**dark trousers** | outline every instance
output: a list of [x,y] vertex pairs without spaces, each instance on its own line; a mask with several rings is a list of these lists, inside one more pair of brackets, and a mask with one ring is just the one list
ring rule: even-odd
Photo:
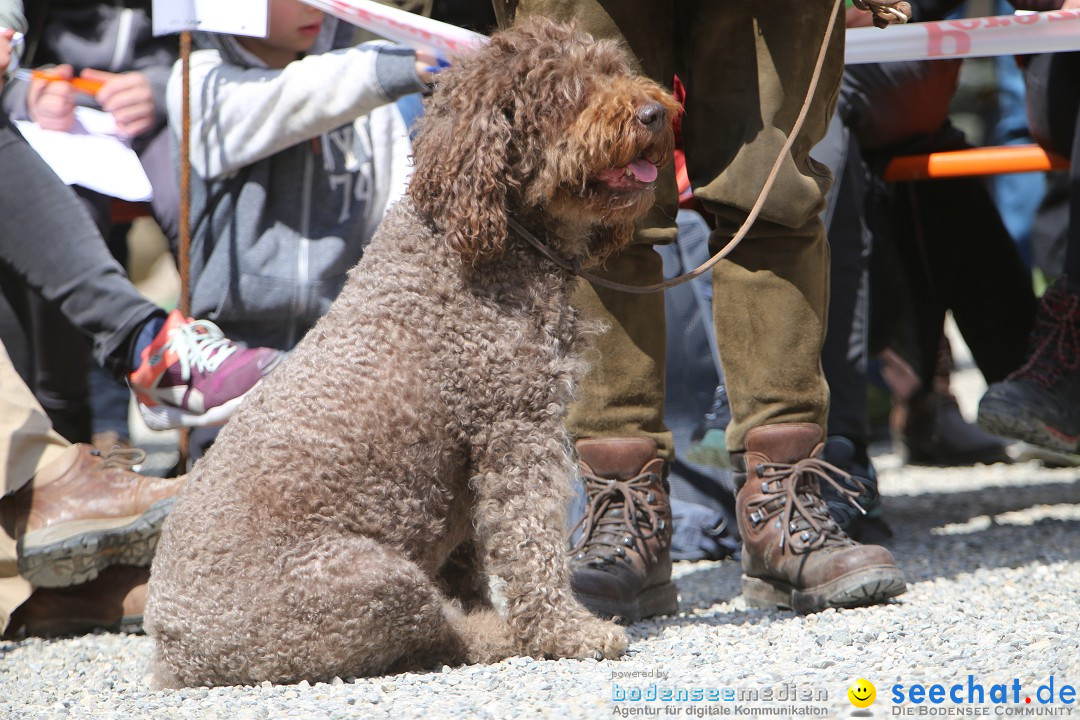
[[957,178],[896,184],[890,205],[892,238],[907,278],[907,292],[915,317],[915,349],[908,355],[925,387],[929,388],[937,365],[937,357],[946,311],[950,311],[979,369],[988,383],[997,382],[1022,363],[1026,340],[1034,321],[1036,302],[1028,270],[1001,219],[985,181],[981,178]]
[[1074,284],[1080,279],[1080,52],[1032,56],[1026,65],[1025,74],[1029,123],[1033,137],[1044,147],[1070,158],[1071,166],[1069,173],[1069,222],[1063,271]]
[[870,307],[869,260],[872,248],[872,237],[865,218],[865,201],[868,190],[867,171],[854,136],[838,114],[834,114],[825,138],[813,149],[812,157],[827,166],[836,179],[827,196],[827,204],[822,218],[827,230],[831,253],[828,328],[822,354],[822,365],[830,390],[828,434],[844,436],[856,442],[868,443],[870,432],[867,405],[868,360]]
[[[873,174],[862,214],[874,234],[871,287],[873,309],[870,344],[872,353],[887,344],[902,354],[917,371],[924,387],[929,388],[937,367],[945,314],[950,310],[987,382],[1001,380],[1021,359],[1025,340],[1034,318],[1035,303],[1029,273],[1003,223],[984,178],[962,178],[891,184],[887,189],[879,178],[887,163],[896,155],[966,148],[962,134],[949,125],[947,116],[959,69],[957,64],[934,61],[856,65],[846,70],[838,113],[856,140]],[[829,237],[835,254],[841,251],[839,228],[830,227]],[[834,213],[841,214],[848,192],[845,188]],[[841,311],[851,303],[839,297],[833,306]],[[830,326],[845,327],[843,319],[830,316]],[[835,393],[842,385],[830,383]],[[830,433],[836,431],[830,415]],[[834,262],[834,274],[842,265]]]
[[16,277],[62,313],[64,317],[91,339],[94,358],[119,379],[131,370],[129,355],[137,331],[152,317],[165,315],[162,310],[139,294],[131,284],[119,263],[111,256],[98,230],[77,198],[25,141],[6,115],[0,114],[0,167],[6,170],[0,173],[0,261],[7,271],[5,278]]

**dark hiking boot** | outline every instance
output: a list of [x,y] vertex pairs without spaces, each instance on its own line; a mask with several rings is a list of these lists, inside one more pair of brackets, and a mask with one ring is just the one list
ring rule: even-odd
[[903,455],[908,464],[945,467],[966,466],[978,464],[1011,463],[1012,459],[1007,452],[1005,442],[968,421],[962,416],[955,398],[949,393],[936,390],[931,392],[919,392],[909,400],[906,416],[900,437]]
[[45,637],[87,633],[100,629],[133,633],[141,632],[150,568],[126,566],[115,566],[102,571],[96,579],[84,584],[63,588],[37,588],[31,596],[13,615],[4,637],[32,636]]
[[1020,440],[1055,451],[1073,454],[1080,453],[1080,296],[1062,280],[1043,295],[1033,331],[1028,343],[1029,355],[1026,362],[1003,381],[992,384],[981,400],[978,413],[978,425],[992,434]]
[[847,535],[858,542],[878,543],[893,536],[893,532],[885,521],[876,472],[864,443],[857,443],[848,437],[838,435],[828,437],[823,447],[822,458],[829,464],[842,470],[844,474],[833,474],[832,479],[838,484],[826,483],[820,487],[822,497],[825,501],[830,515]]
[[736,479],[742,482],[736,496],[739,528],[743,541],[743,594],[750,606],[782,606],[804,613],[830,608],[876,604],[906,591],[905,578],[887,549],[874,545],[860,545],[849,538],[830,515],[818,483],[828,483],[854,500],[857,494],[836,482],[833,477],[847,473],[817,458],[822,450],[822,429],[814,424],[793,423],[762,426],[750,430],[745,437],[746,449],[741,458],[746,472]]
[[580,529],[581,534],[571,553],[572,587],[577,598],[596,615],[631,623],[650,616],[675,613],[678,609],[676,588],[671,579],[671,556],[672,518],[663,460],[657,457],[657,444],[650,438],[597,438],[578,441],[577,446],[586,494],[586,512],[571,535]]

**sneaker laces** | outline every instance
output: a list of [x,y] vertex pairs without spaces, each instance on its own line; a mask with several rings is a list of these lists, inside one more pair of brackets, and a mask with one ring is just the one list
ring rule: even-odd
[[237,350],[238,346],[226,337],[217,325],[207,320],[196,320],[170,330],[169,339],[165,347],[175,352],[180,365],[182,381],[190,380],[192,368],[203,373],[216,371],[221,363]]
[[1060,389],[1059,383],[1063,371],[1074,371],[1080,368],[1080,295],[1058,288],[1051,288],[1044,295],[1030,344],[1034,349],[1024,365],[1010,375],[1008,379],[1029,379],[1049,390]]
[[[828,483],[841,497],[865,515],[866,511],[856,500],[863,493],[861,481],[838,467],[817,458],[805,458],[793,464],[779,463],[763,463],[755,466],[755,473],[761,481],[761,495],[749,501],[747,508],[751,510],[750,519],[755,526],[785,514],[781,538],[781,548],[788,546],[797,554],[832,546],[844,546],[854,544],[831,516],[819,490],[822,481]],[[850,482],[861,489],[851,489],[841,482]],[[797,533],[801,543],[792,542]]]
[[587,505],[585,513],[572,530],[571,536],[581,528],[581,535],[571,551],[574,559],[596,567],[611,565],[626,556],[627,548],[635,548],[635,536],[643,541],[655,537],[666,529],[666,523],[651,504],[656,501],[656,495],[649,486],[659,478],[655,473],[642,473],[625,481],[600,477],[585,471]]

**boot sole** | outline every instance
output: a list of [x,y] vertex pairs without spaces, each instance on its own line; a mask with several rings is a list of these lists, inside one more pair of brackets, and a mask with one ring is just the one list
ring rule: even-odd
[[678,610],[678,597],[676,584],[669,582],[646,589],[637,595],[631,603],[616,603],[607,598],[602,598],[576,593],[575,597],[596,616],[606,619],[611,619],[620,624],[626,625],[638,622],[643,619],[655,616],[676,614]]
[[1021,406],[1010,404],[992,397],[984,397],[979,406],[977,418],[978,425],[986,431],[995,435],[1020,440],[1059,452],[1073,454],[1080,453],[1080,441],[1063,435],[1044,423],[1041,419]]
[[113,565],[149,566],[152,562],[162,525],[172,508],[175,498],[169,497],[154,504],[141,515],[105,521],[99,520],[65,523],[26,534],[18,540],[17,549],[19,574],[33,585],[45,588],[56,588],[85,583],[96,578],[101,571]]
[[761,608],[777,606],[805,614],[832,608],[856,607],[875,604],[902,594],[906,591],[906,582],[902,571],[894,566],[885,565],[860,569],[816,587],[800,590],[783,581],[742,576],[742,591],[748,605]]
[[93,618],[68,618],[26,623],[22,634],[27,637],[41,637],[45,638],[84,634],[98,630],[103,630],[116,633],[139,634],[143,633],[143,615],[125,616],[118,620],[105,621]]

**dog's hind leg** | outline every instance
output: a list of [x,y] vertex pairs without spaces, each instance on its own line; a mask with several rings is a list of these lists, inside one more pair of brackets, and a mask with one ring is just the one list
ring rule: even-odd
[[367,538],[351,536],[342,540],[334,538],[330,547],[321,548],[303,562],[294,564],[287,580],[296,610],[302,613],[304,635],[290,650],[301,671],[309,668],[314,672],[296,672],[295,677],[357,676],[433,667],[465,661],[469,653],[461,632],[468,631],[469,622],[462,623],[435,580],[402,554]]
[[291,540],[286,557],[275,557],[265,548],[246,548],[235,573],[193,580],[180,604],[163,597],[155,618],[155,676],[158,686],[256,684],[265,680],[281,683],[328,681],[334,677],[361,676],[465,662],[473,656],[462,633],[472,632],[472,621],[443,596],[436,582],[411,560],[371,539],[353,535],[323,535],[313,542]]

